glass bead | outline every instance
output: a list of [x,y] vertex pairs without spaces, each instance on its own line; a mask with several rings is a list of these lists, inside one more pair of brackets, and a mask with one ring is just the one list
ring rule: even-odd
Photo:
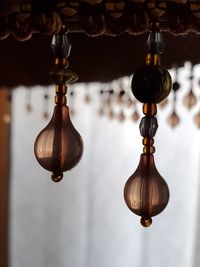
[[118,116],[119,123],[120,122],[124,122],[126,118],[124,113],[125,112],[121,111]]
[[152,218],[144,218],[142,217],[140,221],[141,225],[145,227],[149,227],[152,223]]
[[51,178],[53,179],[51,180],[57,183],[60,182],[63,178],[63,173],[52,173]]
[[148,52],[154,54],[162,54],[164,51],[165,45],[164,41],[162,37],[162,34],[158,31],[150,31],[148,38],[147,43]]
[[60,105],[65,105],[67,103],[67,99],[65,95],[63,95],[57,94],[56,96],[55,94],[54,100],[55,104]]
[[86,93],[84,97],[84,101],[86,104],[90,104],[91,102],[91,97],[89,93]]
[[59,85],[61,84],[57,84],[55,90],[56,93],[60,93],[64,95],[67,93],[67,89],[68,89],[66,85],[64,84]]
[[155,103],[144,103],[143,108],[143,113],[146,115],[153,116],[157,114],[157,107]]
[[145,138],[147,137],[143,138],[143,142],[142,140],[143,145],[147,146],[148,145],[152,146],[154,143],[154,139],[152,138]]
[[69,57],[71,49],[71,45],[68,39],[67,34],[57,34],[53,36],[51,46],[54,52],[56,58],[64,58]]
[[143,137],[152,138],[154,137],[158,128],[158,125],[156,117],[150,116],[146,116],[142,118],[139,126],[141,136]]
[[177,91],[180,89],[180,84],[178,82],[174,82],[172,88],[172,90],[176,92]]
[[146,154],[151,154],[155,153],[155,147],[153,146],[144,146],[143,149],[143,153]]
[[48,100],[49,99],[49,95],[47,94],[44,95],[45,100]]
[[171,76],[170,75],[168,71],[164,68],[160,66],[148,65],[147,65],[137,70],[132,79],[132,83],[131,85],[133,94],[137,100],[143,103],[158,103],[165,99],[169,94],[171,90],[172,84]]
[[[36,139],[35,143],[34,148],[35,155],[38,162],[43,168],[54,173],[55,174],[60,176],[62,172],[72,169],[80,160],[82,156],[83,148],[83,143],[82,139],[80,135],[74,127],[71,121],[69,114],[69,109],[66,105],[59,106],[55,106],[54,111],[52,118],[47,126],[41,131]],[[58,179],[59,178],[55,176],[54,179]]]
[[146,64],[149,65],[159,65],[160,63],[160,56],[157,54],[147,54],[146,59]]
[[130,210],[137,215],[142,217],[144,222],[144,219],[149,219],[154,216],[157,215],[163,211],[167,205],[169,200],[169,190],[167,184],[163,178],[157,170],[154,162],[154,158],[152,154],[141,154],[139,165],[134,173],[128,180],[125,185],[124,192],[124,198],[127,205]]

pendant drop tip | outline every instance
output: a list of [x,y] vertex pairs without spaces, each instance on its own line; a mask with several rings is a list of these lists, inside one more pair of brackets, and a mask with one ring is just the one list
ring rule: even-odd
[[51,177],[52,181],[57,183],[61,181],[63,178],[63,173],[52,173]]
[[141,217],[140,222],[143,227],[149,227],[152,223],[152,218],[145,218]]

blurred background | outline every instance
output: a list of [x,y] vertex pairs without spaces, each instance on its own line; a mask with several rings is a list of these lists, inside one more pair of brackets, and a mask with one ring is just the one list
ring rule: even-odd
[[[53,112],[53,106],[54,86],[26,88],[21,86],[15,89],[12,94],[12,108],[11,117],[4,117],[4,122],[11,125],[11,172],[10,195],[9,230],[9,259],[11,267],[56,267],[119,267],[123,266],[130,267],[173,267],[177,266],[186,267],[199,267],[199,240],[200,230],[199,226],[200,206],[200,171],[199,167],[200,159],[200,145],[199,130],[193,119],[200,109],[200,94],[199,81],[200,65],[195,65],[194,70],[193,92],[196,97],[197,103],[189,111],[183,103],[185,97],[191,89],[189,80],[191,65],[187,61],[184,66],[180,68],[178,76],[181,88],[177,93],[176,112],[180,120],[175,126],[171,124],[169,118],[173,110],[173,92],[169,97],[168,105],[159,107],[157,116],[159,124],[158,132],[155,138],[155,163],[160,173],[168,183],[171,195],[169,203],[165,211],[153,219],[153,225],[146,229],[139,224],[139,217],[134,215],[126,206],[123,199],[123,188],[126,181],[136,169],[142,149],[142,138],[139,133],[139,118],[134,120],[131,116],[136,107],[140,118],[142,106],[131,97],[130,90],[130,83],[131,77],[126,77],[109,85],[100,83],[75,84],[69,88],[68,103],[71,109],[71,118],[74,125],[81,134],[84,141],[84,154],[80,163],[77,167],[66,173],[62,182],[56,184],[51,181],[50,173],[41,168],[34,157],[33,146],[37,134],[46,126]],[[116,91],[119,84],[123,85],[124,90],[132,100],[131,104],[127,106],[122,102],[111,101],[113,115],[110,114],[111,105],[102,107],[102,98],[111,86]],[[175,71],[171,70],[172,77],[175,77]]]
[[[200,38],[200,2],[196,0],[147,1],[141,0],[50,0],[46,1],[32,0],[0,0],[0,169],[0,267],[123,267],[199,267],[200,233],[199,221],[200,215],[200,140],[199,136],[200,122]],[[170,201],[165,211],[153,219],[153,225],[146,229],[141,226],[139,220],[125,205],[123,197],[124,184],[137,167],[142,149],[142,138],[138,130],[142,107],[132,96],[130,86],[132,76],[139,67],[145,64],[149,31],[157,29],[152,42],[158,42],[165,51],[161,59],[161,65],[170,70],[173,80],[173,90],[167,100],[160,104],[157,115],[159,126],[155,139],[155,161],[157,168],[170,187]],[[69,32],[68,36],[72,46],[69,61],[69,68],[75,71],[79,77],[78,83],[69,87],[68,100],[72,122],[84,139],[84,153],[80,164],[66,174],[62,182],[56,184],[51,181],[50,173],[41,168],[35,159],[33,149],[36,136],[48,124],[53,112],[55,88],[49,78],[49,73],[55,74],[54,57],[51,46],[52,36],[64,32]],[[158,32],[159,23],[164,36],[164,42]],[[60,77],[66,72],[62,69]]]

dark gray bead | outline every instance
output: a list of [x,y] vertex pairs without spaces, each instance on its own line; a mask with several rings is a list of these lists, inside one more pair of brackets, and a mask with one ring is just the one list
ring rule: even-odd
[[150,116],[146,116],[142,118],[139,126],[141,136],[143,137],[152,138],[154,137],[158,128],[158,123],[156,117]]
[[68,39],[67,34],[56,34],[55,36],[54,34],[52,41],[51,46],[53,50],[56,57],[60,58],[64,58],[69,57],[69,56],[71,49],[71,45]]
[[162,35],[160,32],[151,31],[149,34],[147,44],[148,51],[149,53],[158,54],[162,54],[164,51],[165,44],[163,40]]

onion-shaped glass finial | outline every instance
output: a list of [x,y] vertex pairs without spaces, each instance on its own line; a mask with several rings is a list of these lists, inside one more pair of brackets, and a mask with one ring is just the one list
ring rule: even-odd
[[137,215],[141,217],[141,224],[147,228],[152,222],[151,217],[157,215],[163,211],[167,205],[169,200],[169,190],[167,184],[157,170],[154,162],[154,158],[152,154],[141,154],[139,165],[134,173],[128,180],[125,185],[124,192],[124,198],[127,205],[130,210]]
[[53,181],[57,182],[61,180],[63,176],[63,172],[67,171],[73,168],[80,160],[82,155],[83,149],[83,143],[82,139],[80,135],[74,127],[71,121],[69,114],[69,108],[65,105],[59,105],[55,106],[53,115],[51,120],[47,126],[40,132],[35,141],[34,150],[36,158],[40,165],[47,170],[53,172],[52,177]]

